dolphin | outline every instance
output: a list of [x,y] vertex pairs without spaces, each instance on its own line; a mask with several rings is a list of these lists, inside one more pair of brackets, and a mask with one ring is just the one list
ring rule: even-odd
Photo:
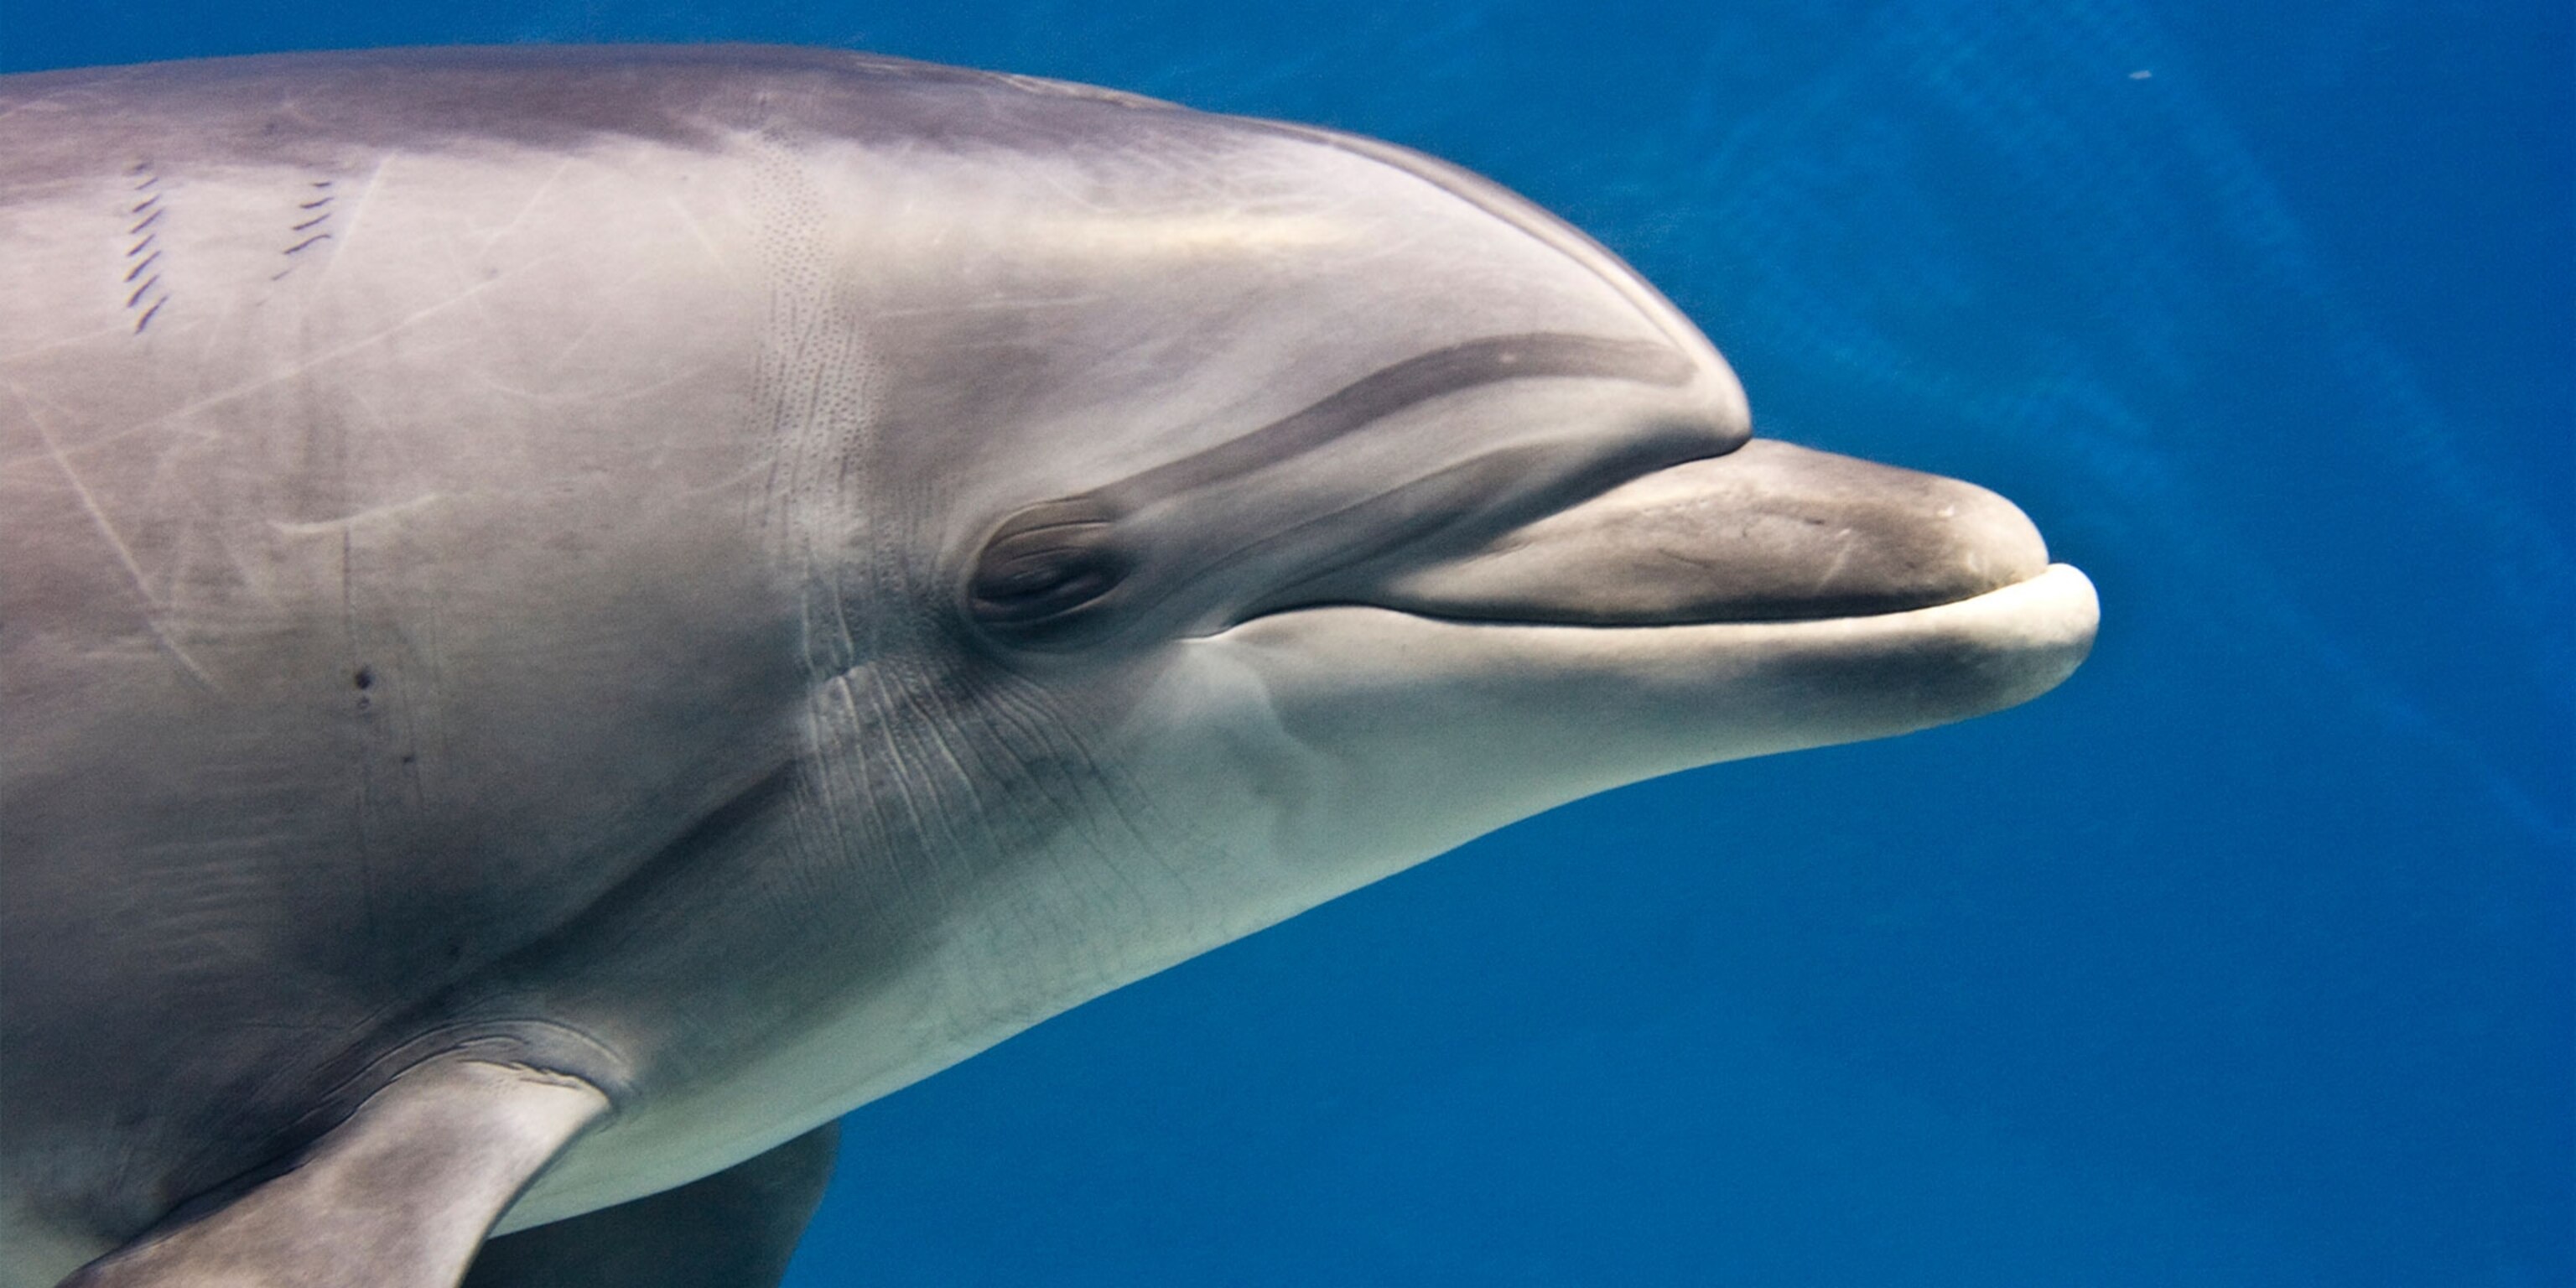
[[1485,179],[1389,144],[1073,85],[823,50],[635,47],[310,53],[0,79],[0,819],[0,1282],[22,1285],[774,1284],[830,1168],[835,1118],[1083,1001],[1561,802],[1694,765],[1910,731],[2020,703],[2062,681],[2091,647],[2096,596],[2010,503],[1972,485],[1755,438],[1738,380],[1694,325],[1603,247]]

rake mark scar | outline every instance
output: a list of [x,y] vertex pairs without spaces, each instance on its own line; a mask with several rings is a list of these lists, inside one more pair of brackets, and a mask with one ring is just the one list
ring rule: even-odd
[[167,193],[157,190],[162,179],[153,161],[137,161],[127,172],[136,179],[129,190],[142,198],[120,213],[127,220],[142,216],[125,230],[128,238],[136,238],[123,257],[130,262],[121,282],[133,288],[124,302],[124,309],[135,317],[131,334],[142,335],[171,298],[170,288],[164,281],[168,265],[158,244],[159,232],[155,229],[172,207],[163,200]]

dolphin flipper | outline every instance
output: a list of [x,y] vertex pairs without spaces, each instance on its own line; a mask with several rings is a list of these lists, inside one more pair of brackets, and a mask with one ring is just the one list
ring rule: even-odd
[[149,1233],[70,1276],[62,1288],[395,1288],[445,1288],[456,1283],[495,1220],[564,1146],[609,1110],[608,1098],[585,1081],[518,1065],[452,1055],[409,1070],[371,1097],[288,1169],[212,1209]]
[[462,1288],[776,1288],[801,1234],[820,1201],[837,1152],[838,1123],[834,1121],[733,1167],[673,1190],[496,1239],[486,1246]]

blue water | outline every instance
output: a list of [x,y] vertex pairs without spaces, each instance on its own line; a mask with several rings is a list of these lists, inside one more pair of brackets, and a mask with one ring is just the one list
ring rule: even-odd
[[2101,648],[2067,687],[2023,710],[1910,738],[1690,773],[1563,809],[1087,1007],[852,1117],[839,1176],[792,1284],[2570,1285],[2576,1275],[2576,321],[2576,42],[2565,3],[1902,0],[1898,3],[1311,5],[1248,16],[1220,4],[294,3],[0,0],[0,69],[395,42],[733,38],[836,44],[1109,84],[1206,107],[1311,120],[1400,140],[1489,173],[1581,223],[1662,286],[1736,361],[1766,433],[1974,478],[2018,500],[2103,592]]

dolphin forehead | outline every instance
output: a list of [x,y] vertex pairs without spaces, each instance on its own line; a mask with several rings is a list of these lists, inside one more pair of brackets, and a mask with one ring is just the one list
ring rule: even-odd
[[[1043,153],[984,147],[918,154],[828,140],[806,153],[831,216],[822,266],[876,365],[876,474],[928,492],[938,545],[953,552],[1038,504],[1084,498],[1123,514],[1214,498],[1319,514],[1537,438],[1599,447],[1648,420],[1693,425],[1691,455],[1722,453],[1742,441],[1750,425],[1740,386],[1703,336],[1611,254],[1500,188],[1391,148],[1266,122],[1175,113],[1096,145]],[[1654,417],[1597,402],[1483,398],[1490,416],[1469,409],[1496,386],[1535,387],[1653,390]]]

